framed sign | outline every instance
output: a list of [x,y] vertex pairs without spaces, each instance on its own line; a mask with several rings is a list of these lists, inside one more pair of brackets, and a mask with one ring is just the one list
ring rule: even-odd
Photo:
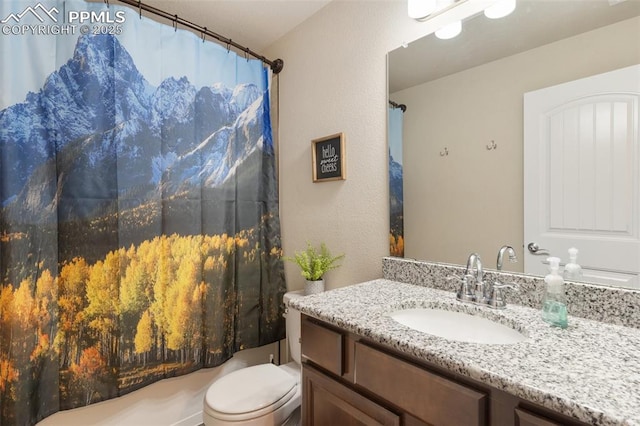
[[311,144],[312,150],[312,166],[313,182],[329,181],[334,180],[342,180],[346,179],[346,165],[345,138],[343,132],[329,136],[312,140]]

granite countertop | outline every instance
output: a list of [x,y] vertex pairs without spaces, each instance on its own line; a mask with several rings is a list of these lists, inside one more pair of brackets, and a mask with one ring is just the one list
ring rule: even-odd
[[[541,320],[540,310],[510,304],[505,310],[496,310],[458,302],[453,293],[426,287],[382,279],[363,283],[291,300],[290,305],[304,313],[403,352],[548,408],[594,425],[640,425],[640,330],[569,316],[569,327],[565,330],[549,326]],[[396,322],[387,314],[399,309],[414,307],[438,308],[474,314],[511,326],[527,336],[527,340],[515,344],[499,345],[457,342],[413,330]]]

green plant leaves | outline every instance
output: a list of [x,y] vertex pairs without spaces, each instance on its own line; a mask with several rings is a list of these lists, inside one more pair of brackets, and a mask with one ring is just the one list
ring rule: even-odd
[[319,250],[312,246],[310,242],[307,242],[307,250],[296,252],[293,257],[284,257],[283,259],[296,263],[301,268],[301,274],[306,280],[313,281],[320,280],[327,271],[338,268],[340,266],[337,262],[344,258],[344,253],[337,256],[332,256],[325,243],[321,243]]

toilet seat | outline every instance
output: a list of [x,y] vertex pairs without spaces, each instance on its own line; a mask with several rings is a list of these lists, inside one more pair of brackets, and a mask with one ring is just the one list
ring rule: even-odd
[[217,380],[208,390],[205,396],[205,409],[209,415],[220,420],[231,421],[240,421],[252,419],[265,415],[276,410],[288,402],[298,391],[297,380],[290,374],[270,363],[244,368],[231,373]]

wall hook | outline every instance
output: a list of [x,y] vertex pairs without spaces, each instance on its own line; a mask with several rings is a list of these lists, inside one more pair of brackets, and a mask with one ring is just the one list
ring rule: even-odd
[[486,149],[489,150],[493,150],[497,149],[497,145],[494,140],[491,140],[491,143],[487,145],[486,144]]
[[445,147],[443,152],[442,150],[440,153],[441,158],[442,157],[450,155],[449,154],[447,147]]

